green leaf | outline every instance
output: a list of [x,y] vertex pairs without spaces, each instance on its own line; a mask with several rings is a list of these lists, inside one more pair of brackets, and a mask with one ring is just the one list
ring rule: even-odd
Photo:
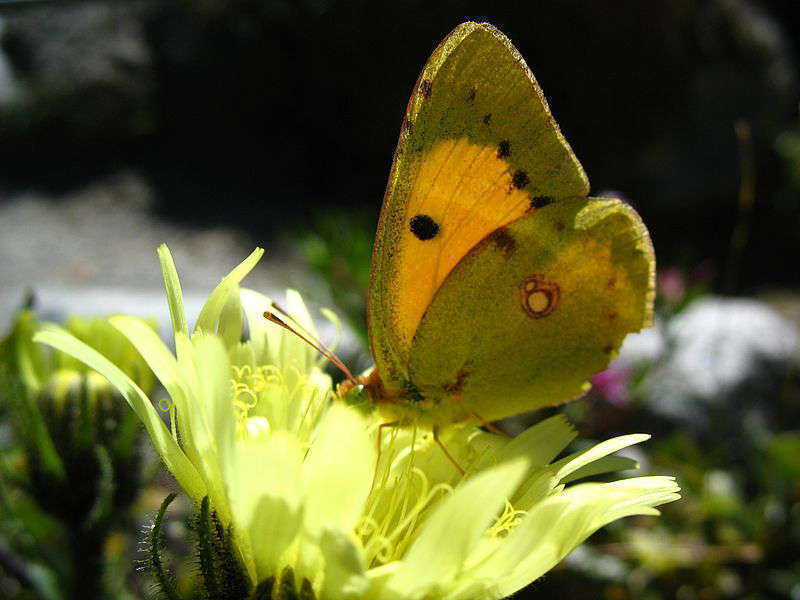
[[5,366],[0,363],[0,395],[14,411],[16,425],[21,429],[21,436],[28,445],[35,451],[44,471],[55,479],[62,481],[66,478],[65,466],[57,451],[51,435],[48,430],[41,412],[33,394],[26,389],[17,378],[13,377]]
[[105,447],[101,445],[96,445],[95,452],[100,469],[100,476],[97,487],[97,491],[94,504],[86,519],[86,529],[93,528],[102,524],[110,515],[113,508],[113,498],[115,489],[114,468],[108,453]]

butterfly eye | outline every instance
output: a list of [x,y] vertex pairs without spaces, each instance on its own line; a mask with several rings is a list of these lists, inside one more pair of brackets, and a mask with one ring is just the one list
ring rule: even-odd
[[533,275],[525,280],[520,287],[522,308],[530,317],[538,319],[548,315],[554,311],[558,305],[560,297],[560,289],[557,283],[545,281],[542,275]]

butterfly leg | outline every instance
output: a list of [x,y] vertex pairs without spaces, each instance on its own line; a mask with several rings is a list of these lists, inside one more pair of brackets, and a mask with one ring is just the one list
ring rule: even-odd
[[444,453],[448,460],[452,463],[462,476],[466,474],[465,470],[461,467],[448,451],[444,445],[441,441],[438,434],[438,426],[434,426],[432,432],[434,441]]
[[479,421],[481,425],[491,432],[499,435],[506,438],[511,438],[511,436],[507,433],[498,428],[498,427],[487,421],[476,412],[472,412],[467,416],[473,417]]

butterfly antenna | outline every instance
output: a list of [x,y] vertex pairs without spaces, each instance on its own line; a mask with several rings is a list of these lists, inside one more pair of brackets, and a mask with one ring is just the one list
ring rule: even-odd
[[[263,314],[264,318],[294,334],[322,355],[343,372],[347,379],[354,385],[358,385],[357,380],[341,360],[323,344],[312,335],[307,332],[306,335],[297,330],[302,328],[302,325],[296,328],[288,324],[282,319],[274,313],[266,310]],[[295,319],[280,309],[273,302],[272,306],[296,323]]]
[[[322,354],[335,359],[333,364],[341,365],[342,369],[344,366],[343,361],[336,355],[334,350],[319,339],[315,334],[311,332],[291,314],[274,301],[270,301],[271,307],[276,311],[281,314],[283,318],[291,321],[294,327],[308,338],[312,340],[328,354]],[[343,368],[344,373],[350,377],[349,372]],[[355,382],[354,378],[352,381]]]
[[302,333],[307,337],[314,339],[318,345],[333,354],[333,351],[326,345],[316,338],[316,336],[312,333],[297,319],[290,313],[280,305],[274,301],[270,301],[270,305],[273,310],[281,315],[283,319],[291,322],[294,328]]
[[330,356],[335,358],[340,363],[344,363],[336,355],[333,349],[317,338],[315,334],[311,332],[291,314],[277,303],[271,300],[270,302],[271,307],[280,314],[285,320],[289,320],[295,329],[300,332],[308,338],[312,340],[323,350]]

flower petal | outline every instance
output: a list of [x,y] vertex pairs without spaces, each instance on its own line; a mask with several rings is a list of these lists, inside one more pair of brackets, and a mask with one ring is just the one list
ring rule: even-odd
[[639,469],[639,463],[634,459],[622,456],[606,456],[588,464],[578,469],[562,479],[561,482],[565,484],[584,478],[608,473],[635,469]]
[[197,471],[171,435],[147,397],[141,389],[117,367],[91,348],[60,328],[53,326],[45,326],[35,336],[35,341],[47,344],[77,358],[107,378],[110,382],[124,397],[145,426],[156,449],[180,485],[193,499],[201,499],[206,493],[205,486]]
[[344,531],[352,531],[357,524],[370,491],[376,457],[374,448],[367,434],[364,419],[358,412],[345,406],[341,402],[331,406],[309,451],[304,464],[304,479],[307,498],[306,529],[313,535],[319,535],[323,528],[338,528]]
[[[284,366],[294,365],[300,372],[308,373],[315,364],[319,353],[298,337],[292,335],[284,337],[280,359]],[[316,337],[316,330],[309,312],[299,293],[289,288],[286,292],[286,310],[303,329]]]
[[166,244],[162,244],[157,251],[162,271],[162,275],[166,292],[173,330],[173,334],[180,332],[188,335],[188,329],[183,301],[182,289],[174,262],[171,254]]
[[234,291],[245,276],[253,269],[264,253],[263,249],[257,247],[246,259],[225,276],[209,296],[200,312],[196,325],[196,330],[211,332],[216,331],[219,318],[225,304],[228,300],[229,294]]
[[218,333],[223,340],[226,348],[231,350],[235,349],[242,340],[243,326],[243,317],[239,291],[239,287],[234,287],[229,295],[224,305],[219,318]]
[[495,461],[504,462],[520,457],[527,457],[531,465],[525,479],[515,492],[510,501],[517,509],[527,510],[535,503],[552,492],[558,484],[559,479],[549,464],[577,435],[574,429],[564,415],[559,414],[538,423],[516,437],[497,453]]
[[621,449],[647,440],[652,436],[645,434],[631,434],[610,439],[568,456],[552,464],[551,467],[555,470],[557,477],[561,480],[586,465]]
[[514,459],[521,456],[527,457],[531,467],[541,467],[550,463],[577,435],[574,429],[563,414],[558,414],[534,425],[510,441],[497,455],[497,461],[502,462]]
[[224,481],[221,474],[223,461],[233,445],[236,420],[230,383],[231,372],[227,354],[221,339],[217,335],[198,332],[189,340],[182,334],[177,334],[176,341],[179,355],[178,366],[181,381],[191,402],[186,423],[191,426],[193,446],[200,460],[196,465],[206,484],[208,496],[224,524],[230,521],[229,506],[224,493]]
[[408,551],[401,567],[386,580],[385,587],[379,594],[383,599],[425,597],[448,589],[464,567],[465,561],[522,478],[529,467],[526,459],[518,459],[480,473],[469,479],[450,496],[440,503],[426,522]]
[[359,541],[352,539],[352,535],[337,529],[326,529],[322,534],[320,543],[325,562],[323,586],[320,595],[320,600],[361,600],[369,586],[364,565],[364,559]]
[[240,299],[247,321],[249,336],[249,344],[253,349],[253,356],[255,363],[260,365],[269,364],[274,364],[274,361],[270,361],[267,353],[270,345],[269,338],[271,334],[278,335],[280,328],[273,324],[263,317],[263,313],[270,309],[270,300],[262,294],[243,287],[240,291]]
[[285,432],[277,432],[257,440],[240,440],[226,460],[225,479],[232,518],[233,530],[238,542],[245,550],[245,565],[251,573],[252,580],[257,583],[280,570],[281,556],[295,539],[301,527],[303,506],[302,473],[302,451],[295,437]]
[[539,577],[554,566],[597,529],[618,518],[635,514],[654,514],[653,506],[677,499],[677,487],[670,477],[643,477],[607,484],[580,484],[567,489],[561,494],[550,497],[535,506],[504,541],[490,558],[473,569],[472,577],[494,587],[496,598],[507,597]]
[[[149,327],[146,322],[137,317],[126,315],[119,315],[109,318],[110,323],[131,342],[164,387],[175,405],[175,414],[184,450],[191,461],[196,465],[200,465],[201,461],[194,442],[197,416],[189,396],[189,390],[183,381],[176,358],[165,345],[156,332]],[[175,336],[176,342],[186,338],[186,334],[176,331]],[[192,497],[198,503],[202,497]]]

